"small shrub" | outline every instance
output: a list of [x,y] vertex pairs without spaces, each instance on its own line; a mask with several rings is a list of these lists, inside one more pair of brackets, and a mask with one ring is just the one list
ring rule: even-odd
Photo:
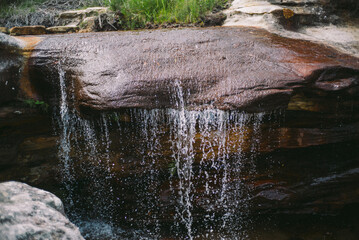
[[168,165],[168,170],[171,176],[175,176],[175,175],[177,172],[176,162],[174,160],[172,163],[171,161]]

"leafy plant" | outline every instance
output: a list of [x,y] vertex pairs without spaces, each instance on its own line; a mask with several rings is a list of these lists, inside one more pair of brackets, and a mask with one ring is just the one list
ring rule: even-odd
[[120,120],[120,115],[116,113],[109,113],[108,115],[107,113],[107,118],[111,120],[113,122],[118,123]]
[[176,174],[177,170],[176,164],[174,160],[172,163],[171,161],[168,165],[168,169],[170,173],[171,176],[174,176]]
[[23,103],[27,106],[31,108],[37,108],[43,111],[44,112],[48,112],[49,105],[46,102],[33,99],[25,99],[27,100],[23,100]]

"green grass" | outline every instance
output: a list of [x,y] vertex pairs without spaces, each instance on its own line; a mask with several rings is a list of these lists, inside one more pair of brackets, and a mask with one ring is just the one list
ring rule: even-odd
[[[119,24],[125,29],[135,29],[145,27],[147,23],[157,24],[176,23],[186,24],[193,23],[200,23],[204,16],[216,8],[222,8],[226,4],[228,0],[110,0],[83,0],[81,5],[77,4],[77,8],[82,8],[96,6],[111,6],[112,10],[120,13]],[[11,16],[22,15],[26,16],[29,13],[37,11],[37,8],[49,0],[0,0],[0,18],[3,18]]]
[[209,12],[218,7],[221,8],[227,3],[227,0],[111,0],[111,8],[116,11],[120,11],[122,15],[120,19],[120,23],[124,28],[131,29],[144,27],[148,23],[162,24],[167,23],[196,23],[200,22],[202,17]]

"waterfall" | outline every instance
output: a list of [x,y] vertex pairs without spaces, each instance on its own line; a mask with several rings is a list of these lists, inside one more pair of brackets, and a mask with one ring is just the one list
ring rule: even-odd
[[[58,70],[59,74],[60,94],[60,98],[59,108],[54,117],[59,129],[58,153],[62,166],[60,166],[63,185],[66,191],[65,203],[66,207],[74,219],[80,218],[81,213],[75,210],[82,200],[79,197],[77,191],[82,191],[87,192],[88,196],[93,199],[93,205],[88,207],[98,216],[102,218],[106,218],[111,222],[111,214],[113,202],[112,187],[111,183],[112,179],[109,149],[111,143],[109,129],[109,122],[104,113],[95,121],[84,118],[79,113],[72,105],[74,100],[74,94],[68,89],[73,89],[72,83],[66,83],[66,73],[59,64]],[[86,172],[86,176],[81,179],[76,178],[79,173]],[[99,172],[105,172],[105,178],[98,175]],[[88,185],[88,187],[79,184],[79,180]],[[96,189],[104,189],[100,191],[92,191]],[[104,194],[106,197],[106,201],[103,200]],[[81,161],[87,161],[85,164]],[[82,211],[88,211],[87,208]]]
[[[58,119],[59,137],[59,158],[61,158],[63,183],[66,193],[65,204],[72,220],[80,226],[84,235],[91,239],[105,238],[110,239],[136,239],[140,238],[157,239],[168,236],[174,236],[180,239],[210,238],[231,239],[246,239],[249,222],[248,215],[251,197],[250,176],[256,173],[255,156],[258,148],[264,114],[249,114],[237,111],[224,111],[215,109],[195,110],[186,109],[185,93],[179,80],[174,83],[173,88],[176,109],[130,109],[83,116],[73,105],[74,101],[73,86],[66,79],[66,73],[59,66],[60,89],[58,114],[54,117]],[[120,228],[124,227],[136,230],[132,235]],[[89,226],[89,222],[99,223]]]
[[62,177],[65,184],[64,185],[67,191],[68,196],[66,200],[68,201],[69,206],[73,206],[73,201],[72,194],[73,190],[71,187],[74,181],[72,170],[73,170],[72,163],[70,156],[71,147],[71,143],[70,141],[72,128],[71,128],[70,124],[72,124],[72,115],[69,108],[68,103],[67,89],[65,81],[65,72],[60,65],[58,68],[59,75],[60,93],[60,111],[59,109],[60,120],[59,124],[61,129],[60,133],[59,148],[59,156],[61,160],[62,166]]

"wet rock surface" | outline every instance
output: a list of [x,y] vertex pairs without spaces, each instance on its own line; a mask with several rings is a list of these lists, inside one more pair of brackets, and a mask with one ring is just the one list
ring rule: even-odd
[[19,91],[19,78],[20,78],[24,60],[22,53],[22,46],[20,42],[15,39],[10,37],[7,35],[0,33],[0,104],[16,99]]
[[187,29],[164,31],[123,32],[96,34],[82,34],[46,37],[36,48],[30,60],[31,76],[38,81],[52,85],[53,91],[56,92],[56,72],[58,67],[65,69],[67,81],[74,83],[75,103],[78,107],[101,110],[110,110],[125,108],[151,108],[176,107],[176,102],[173,96],[179,90],[183,91],[186,106],[194,108],[212,107],[222,109],[238,109],[256,112],[286,107],[294,90],[300,88],[308,88],[322,90],[350,91],[358,85],[358,73],[359,63],[357,58],[341,54],[330,48],[309,42],[284,38],[271,34],[264,30],[248,28],[213,28],[211,29]]
[[0,235],[1,239],[7,240],[18,239],[70,239],[75,240],[84,239],[81,235],[79,229],[69,221],[65,215],[63,205],[60,199],[48,192],[31,187],[27,184],[16,182],[5,182],[0,184],[0,216],[1,214]]

